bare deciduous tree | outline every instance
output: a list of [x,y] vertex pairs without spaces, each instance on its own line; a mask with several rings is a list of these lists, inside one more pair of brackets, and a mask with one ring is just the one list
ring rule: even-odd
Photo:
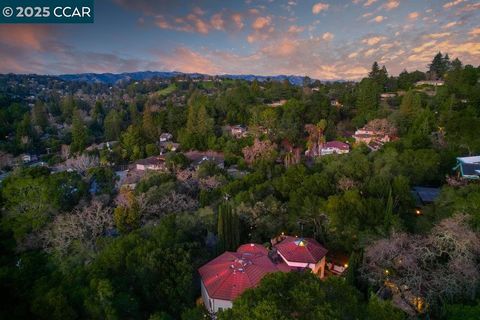
[[394,234],[388,239],[383,239],[374,243],[366,249],[364,263],[360,271],[364,279],[380,286],[389,283],[405,301],[412,305],[412,297],[420,297],[433,307],[440,305],[446,301],[454,301],[461,298],[473,299],[480,280],[480,272],[478,268],[478,262],[480,258],[480,237],[468,225],[467,216],[458,214],[453,217],[444,220],[431,230],[430,234],[426,236],[416,236],[403,233]]
[[98,167],[100,164],[99,158],[96,156],[91,156],[83,154],[72,158],[67,159],[63,164],[59,165],[61,169],[70,170],[72,170],[83,173],[84,172],[91,168]]
[[247,163],[251,164],[258,160],[262,159],[271,160],[275,155],[277,145],[273,143],[268,140],[264,140],[262,141],[256,138],[252,146],[243,148],[242,152],[243,152],[245,160]]
[[113,227],[113,217],[111,208],[104,206],[99,200],[93,200],[89,205],[75,208],[71,213],[58,215],[54,219],[49,228],[44,231],[42,235],[44,250],[49,251],[55,250],[63,255],[68,253],[69,248],[74,242],[78,241],[87,248],[91,250],[95,249],[96,239],[103,235],[105,231]]

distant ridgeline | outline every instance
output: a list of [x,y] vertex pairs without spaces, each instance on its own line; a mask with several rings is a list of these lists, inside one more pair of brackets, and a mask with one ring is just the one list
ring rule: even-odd
[[[146,80],[157,77],[160,78],[171,78],[181,76],[186,76],[193,79],[210,78],[212,77],[209,75],[197,73],[167,72],[142,71],[144,72],[120,73],[121,74],[105,73],[100,74],[94,73],[71,74],[61,75],[57,76],[66,81],[82,81],[90,83],[99,83],[114,84],[120,81],[129,81],[133,80],[137,81]],[[255,80],[262,82],[270,80],[279,81],[287,80],[294,85],[302,85],[307,78],[302,76],[284,75],[270,76],[250,75],[231,75],[227,74],[225,75],[218,75],[217,78],[228,79],[235,79],[251,81]],[[311,79],[310,80],[315,81],[315,79]]]

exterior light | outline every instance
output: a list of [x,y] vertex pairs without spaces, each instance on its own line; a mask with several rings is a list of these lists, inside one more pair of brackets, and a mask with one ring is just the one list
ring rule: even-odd
[[421,210],[420,209],[416,209],[415,212],[416,215],[421,215]]
[[348,263],[345,263],[344,266],[344,268],[348,268]]

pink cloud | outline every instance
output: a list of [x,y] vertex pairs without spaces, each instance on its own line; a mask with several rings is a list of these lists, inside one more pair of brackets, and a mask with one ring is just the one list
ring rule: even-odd
[[372,22],[380,23],[386,19],[386,17],[381,15],[379,15],[374,18],[369,21]]
[[271,17],[268,16],[262,17],[263,16],[256,18],[252,24],[252,28],[256,30],[260,30],[263,29],[271,24]]
[[212,60],[205,56],[188,48],[184,47],[178,47],[170,54],[163,54],[159,56],[157,62],[163,68],[167,70],[174,70],[183,72],[192,73],[196,72],[210,74],[216,74],[220,72],[219,68],[216,65]]
[[320,12],[328,10],[328,9],[330,5],[326,3],[322,3],[320,2],[314,5],[313,5],[312,9],[312,13],[315,14],[319,14]]
[[389,0],[382,6],[387,10],[391,10],[397,8],[400,4],[401,3],[397,0]]
[[288,32],[293,33],[300,33],[304,31],[305,29],[306,28],[295,25],[293,25],[289,27]]
[[409,19],[411,20],[415,20],[421,15],[417,12],[411,12],[408,16]]
[[222,14],[218,13],[211,17],[210,22],[213,28],[217,30],[224,30],[225,28],[225,22],[223,19]]
[[456,1],[449,2],[444,4],[443,7],[444,9],[448,9],[453,7],[465,1],[463,0],[454,0]]
[[378,1],[376,0],[367,0],[364,4],[365,8],[366,7],[370,6],[376,2]]
[[233,21],[238,29],[242,29],[244,26],[243,18],[241,14],[239,13],[235,13],[231,15]]
[[334,36],[335,35],[329,32],[327,32],[322,35],[322,39],[326,41],[330,41],[333,40]]

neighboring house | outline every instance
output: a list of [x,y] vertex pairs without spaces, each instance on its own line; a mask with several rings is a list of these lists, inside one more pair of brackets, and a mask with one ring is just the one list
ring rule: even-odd
[[457,165],[452,169],[457,170],[460,177],[471,180],[475,180],[480,179],[480,156],[473,156],[469,157],[457,157]]
[[190,151],[183,154],[190,160],[192,166],[196,168],[204,162],[207,161],[211,161],[215,163],[218,167],[223,168],[224,168],[224,157],[223,153],[212,151]]
[[270,273],[279,272],[302,271],[309,268],[322,279],[324,275],[326,249],[313,239],[282,236],[272,240],[273,248],[271,252],[261,245],[252,243],[241,245],[236,252],[225,252],[198,269],[201,279],[201,288],[202,298],[205,306],[210,313],[215,313],[222,309],[231,308],[233,301],[247,289],[256,287],[264,276]]
[[148,158],[139,160],[135,163],[136,165],[136,169],[142,171],[152,170],[153,171],[159,171],[164,170],[166,169],[165,162],[165,158],[160,156],[153,156]]
[[21,158],[22,162],[26,164],[27,163],[33,162],[38,160],[38,157],[35,155],[28,154],[24,154],[20,156],[22,157]]
[[301,238],[289,236],[281,236],[279,241],[273,246],[277,253],[290,268],[303,269],[310,268],[313,273],[317,274],[320,278],[324,278],[325,264],[325,257],[327,253],[327,250],[315,240],[311,238]]
[[419,207],[424,206],[434,202],[438,197],[440,193],[440,188],[424,187],[417,186],[413,188],[411,192],[414,198],[415,198],[416,204]]
[[422,81],[419,81],[415,83],[415,86],[429,85],[434,86],[442,86],[444,85],[444,81],[442,80],[426,80]]
[[343,107],[343,104],[338,101],[340,100],[335,99],[331,99],[330,101],[330,105],[334,107],[340,108]]
[[128,189],[133,190],[135,189],[138,182],[142,179],[145,174],[145,171],[144,171],[133,169],[131,170],[117,171],[116,173],[117,177],[116,188],[119,189],[125,188]]
[[356,143],[365,143],[371,150],[375,151],[379,149],[387,142],[391,141],[392,137],[384,131],[380,130],[370,129],[364,126],[363,128],[356,130],[353,136]]
[[173,139],[173,135],[169,133],[162,133],[159,138],[160,142],[164,142],[171,141]]
[[273,103],[266,104],[270,107],[274,107],[273,108],[277,107],[282,106],[288,101],[284,99],[281,100],[272,102]]
[[384,93],[380,94],[381,101],[382,100],[384,101],[391,98],[394,98],[398,95],[395,93]]
[[109,149],[107,150],[112,151],[112,148],[120,142],[116,141],[107,141],[109,142],[104,142],[97,144],[93,144],[86,148],[86,151],[90,151]]
[[350,147],[347,143],[342,142],[338,141],[329,141],[331,142],[326,142],[321,148],[320,152],[323,157],[323,155],[338,154],[344,154],[349,153]]
[[416,186],[418,187],[414,187],[411,191],[412,195],[415,200],[415,216],[419,216],[423,214],[422,209],[424,206],[432,203],[437,199],[440,194],[440,188],[422,187]]
[[247,136],[247,128],[241,125],[230,126],[230,132],[232,136],[238,139],[243,138]]
[[166,141],[164,142],[160,142],[159,146],[160,146],[161,153],[166,152],[173,151],[178,151],[180,147],[180,145],[181,144],[170,141]]

